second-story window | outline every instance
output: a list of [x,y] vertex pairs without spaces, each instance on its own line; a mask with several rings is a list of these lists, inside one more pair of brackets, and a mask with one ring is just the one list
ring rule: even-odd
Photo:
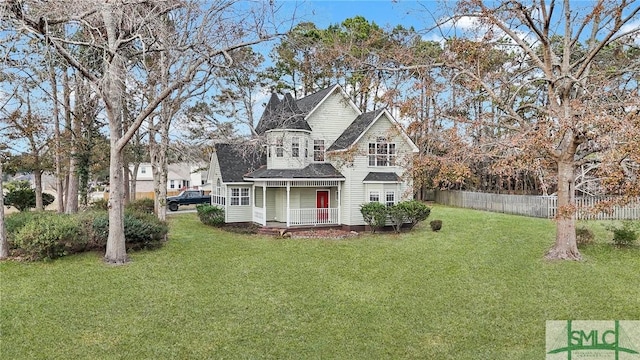
[[300,151],[300,146],[299,137],[292,137],[291,146],[291,153],[292,157],[299,157]]
[[142,174],[146,174],[147,171],[145,170],[147,170],[146,166],[142,166],[140,169],[140,173]]
[[276,157],[283,157],[284,153],[284,149],[283,145],[284,145],[282,137],[276,139]]
[[369,143],[368,155],[369,157],[369,166],[395,166],[396,160],[396,143],[390,143],[383,137],[378,137],[375,142]]
[[305,139],[304,146],[304,157],[307,158],[308,158],[309,154],[308,147],[309,147],[309,143],[308,139]]
[[325,155],[324,150],[325,152],[325,147],[324,140],[314,140],[314,159],[312,160],[316,161],[321,162],[325,160]]

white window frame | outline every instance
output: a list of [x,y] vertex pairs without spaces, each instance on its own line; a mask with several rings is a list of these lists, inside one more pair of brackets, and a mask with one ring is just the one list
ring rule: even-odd
[[396,165],[397,153],[397,148],[396,143],[388,142],[386,138],[382,137],[378,137],[375,142],[370,142],[368,146],[368,163],[370,167],[387,167]]
[[315,162],[325,162],[325,143],[324,139],[314,139],[313,160]]
[[141,166],[140,171],[141,174],[146,174],[146,170],[147,170],[146,166]]
[[170,189],[175,189],[175,180],[170,180]]
[[308,139],[305,138],[304,147],[304,157],[307,158],[309,157],[309,143]]
[[282,137],[278,137],[277,139],[276,137],[276,143],[275,147],[276,157],[280,158],[283,157],[284,157],[284,142]]
[[298,137],[292,137],[291,140],[291,156],[296,158],[300,156],[300,138]]
[[230,202],[229,202],[231,206],[250,206],[250,188],[246,187],[231,187],[230,190],[231,195],[230,196]]
[[369,191],[369,202],[380,202],[380,192],[378,191]]
[[221,181],[219,177],[216,182],[216,192],[215,194],[219,196],[221,196],[222,195],[221,190]]
[[[396,204],[396,200],[395,191],[386,191],[385,194],[385,202],[384,204],[389,207],[390,206],[392,206]],[[391,199],[390,201],[389,195],[391,195]]]

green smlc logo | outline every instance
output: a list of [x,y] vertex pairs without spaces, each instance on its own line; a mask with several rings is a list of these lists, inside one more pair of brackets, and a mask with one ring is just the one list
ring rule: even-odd
[[594,359],[613,359],[617,360],[628,359],[640,359],[639,333],[640,321],[577,321],[568,320],[564,321],[547,321],[547,359],[568,359],[568,360],[585,358]]

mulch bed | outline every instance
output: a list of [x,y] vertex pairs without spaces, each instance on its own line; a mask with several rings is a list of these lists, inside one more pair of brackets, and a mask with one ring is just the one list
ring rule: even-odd
[[294,231],[289,233],[291,238],[302,238],[325,239],[342,239],[352,237],[357,237],[359,234],[353,231],[348,231],[336,229],[320,229],[316,230],[310,230]]

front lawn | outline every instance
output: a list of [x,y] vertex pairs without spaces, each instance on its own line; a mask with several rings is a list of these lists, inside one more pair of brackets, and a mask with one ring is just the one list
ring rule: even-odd
[[[429,219],[412,233],[368,235],[342,240],[282,239],[229,233],[200,224],[195,213],[170,216],[170,241],[160,250],[132,253],[132,263],[115,268],[102,263],[100,254],[83,254],[45,263],[0,263],[0,354],[3,359],[235,359],[258,358],[289,359],[410,359],[544,359],[545,319],[640,319],[640,248],[617,249],[604,243],[606,232],[596,231],[598,244],[582,250],[585,262],[545,262],[542,257],[554,240],[554,225],[552,221],[435,206]],[[443,219],[443,229],[437,233],[429,231],[429,220]]]

